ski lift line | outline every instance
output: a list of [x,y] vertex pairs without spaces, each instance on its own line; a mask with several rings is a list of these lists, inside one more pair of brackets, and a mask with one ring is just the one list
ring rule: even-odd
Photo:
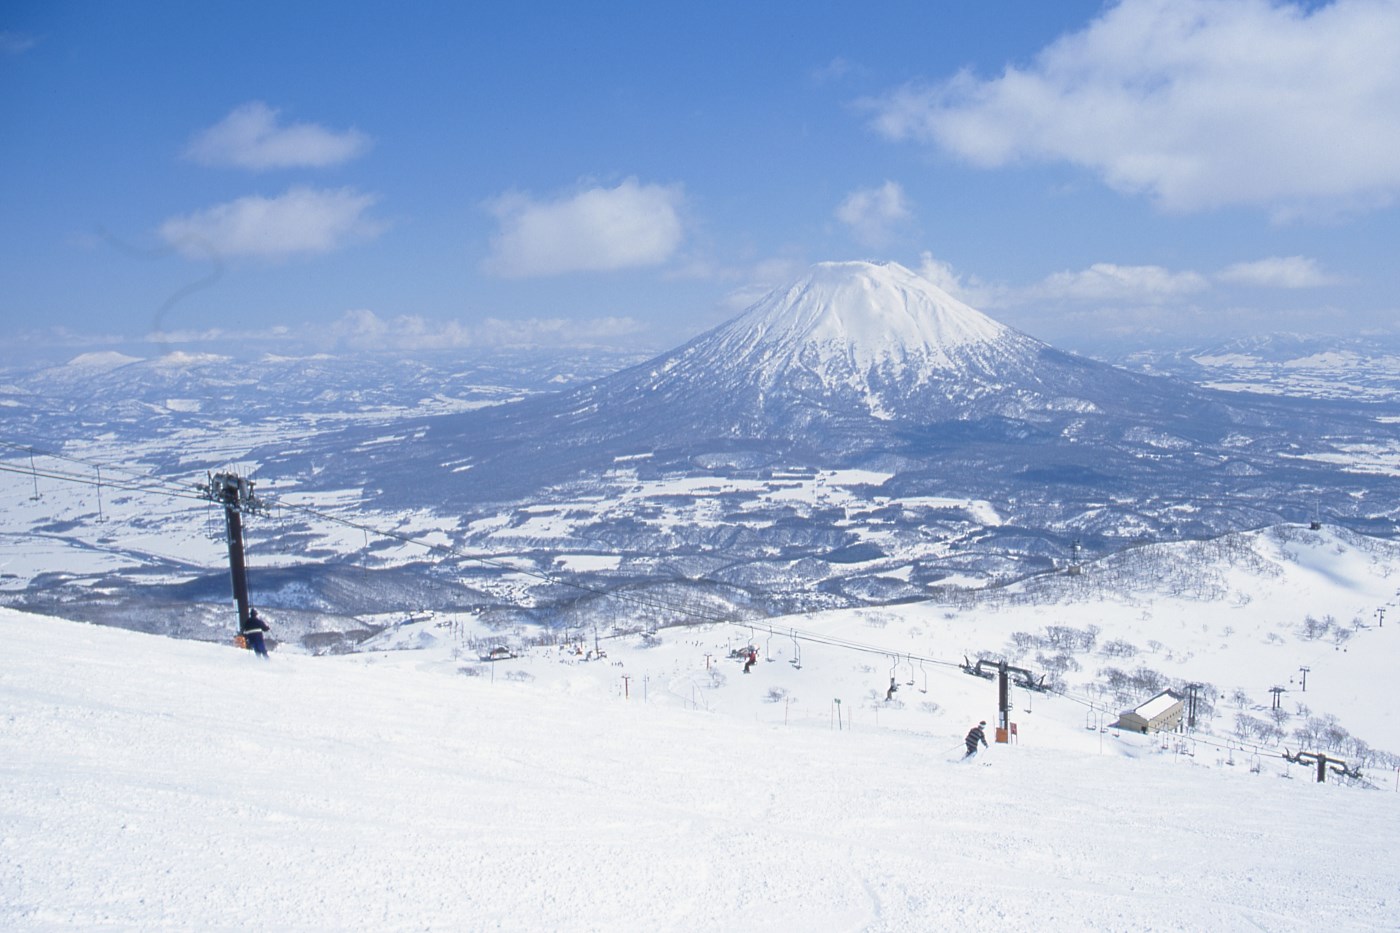
[[[348,527],[426,549],[430,552],[458,559],[468,560],[567,587],[691,619],[691,624],[718,624],[733,620],[717,616],[699,616],[687,608],[658,599],[605,589],[518,566],[502,560],[463,552],[453,547],[422,540],[402,533],[376,528],[309,507],[279,500],[276,505]],[[790,638],[841,649],[890,656],[888,649],[882,647],[789,627]],[[142,477],[143,482],[104,480],[107,486],[128,491],[169,496],[207,502],[207,497],[186,488],[147,484],[148,477]],[[92,477],[52,469],[40,470],[0,463],[0,471],[96,487],[97,481]],[[97,464],[70,457],[55,455],[26,446],[0,441],[1,446],[92,466]],[[1051,688],[1051,693],[1094,710],[1109,713],[1107,708],[1072,695],[1066,691]],[[908,659],[955,669],[963,666],[958,662],[906,653]]]
[[[474,562],[653,610],[664,611],[691,620],[689,624],[721,624],[733,621],[729,617],[696,615],[693,610],[658,599],[605,589],[517,566],[506,561],[462,552],[454,548],[356,522],[309,507],[277,500],[277,506],[386,538],[421,547],[430,552]],[[109,474],[102,484],[126,491],[208,502],[207,496],[188,487],[163,481],[158,478],[106,465]],[[787,626],[792,640],[841,649],[890,657],[889,649]],[[100,483],[93,477],[55,469],[42,470],[0,462],[0,471],[95,487]],[[0,440],[0,447],[74,463],[96,469],[103,465],[96,462]],[[1255,754],[1277,755],[1252,743],[1220,744],[1197,734],[1192,737],[1200,743],[1221,749],[1252,748]],[[1108,708],[1072,695],[1067,690],[1051,688],[1048,692],[1095,711],[1112,715]],[[907,660],[961,670],[960,662],[905,653]],[[111,472],[124,473],[132,479],[111,480]]]
[[[281,507],[311,515],[336,523],[462,559],[473,560],[556,583],[656,609],[664,609],[681,616],[690,616],[693,624],[722,624],[734,620],[717,617],[697,617],[684,608],[627,594],[613,593],[577,582],[551,577],[545,574],[521,569],[502,561],[461,553],[450,547],[416,539],[404,534],[377,529],[307,507],[278,502]],[[892,657],[887,648],[821,634],[787,626],[789,636],[795,642],[803,641],[838,649]],[[1230,752],[1237,750],[1255,755],[1290,760],[1288,754],[1255,743],[1240,741],[1220,741],[1199,733],[1192,733],[1191,740],[1198,744]],[[1112,714],[1110,708],[1072,695],[1066,690],[1052,688],[1047,692],[1099,713]],[[122,484],[119,489],[187,498],[207,503],[207,497],[189,493]],[[46,478],[86,485],[97,485],[94,479],[73,474],[41,471],[37,474]],[[907,660],[962,670],[962,663],[904,653]],[[0,471],[30,475],[30,470],[0,464]],[[99,544],[93,548],[114,553],[125,553]],[[346,614],[350,618],[360,618],[353,614]]]
[[[4,441],[0,441],[0,446],[28,454],[31,458],[36,456],[59,460],[105,471],[109,474],[114,473],[128,477],[130,482],[153,483],[174,493],[187,491],[188,487],[171,481],[161,479],[148,473],[142,473],[97,461],[60,453],[31,446]],[[114,485],[109,481],[105,485]]]
[[[277,506],[411,545],[457,559],[469,560],[556,584],[656,610],[663,610],[691,620],[690,624],[721,624],[734,621],[726,617],[698,616],[687,608],[650,598],[612,591],[522,568],[498,559],[463,553],[452,547],[414,538],[409,535],[376,528],[305,506],[278,501]],[[792,640],[845,650],[890,657],[888,648],[786,626]],[[184,488],[146,484],[133,481],[115,481],[104,480],[105,485],[127,491],[181,498],[207,503],[208,497]],[[1195,743],[1225,751],[1247,751],[1258,756],[1287,759],[1287,754],[1250,742],[1219,741],[1194,732],[1191,737]],[[55,470],[39,470],[0,463],[0,471],[95,487],[98,483],[94,477]],[[1052,688],[1047,692],[1093,711],[1111,715],[1110,708],[1076,696],[1066,690]],[[962,671],[963,663],[913,654],[903,654],[908,660]],[[0,446],[27,449],[7,442],[0,442]],[[87,466],[97,465],[62,457]],[[99,550],[117,550],[95,545]]]
[[103,487],[131,492],[137,492],[203,501],[204,497],[186,488],[166,487],[154,487],[133,481],[113,480],[109,477],[104,479],[99,483],[95,478],[56,470],[34,470],[28,467],[16,467],[8,464],[0,463],[0,472],[5,472],[95,487]]
[[[836,648],[890,657],[889,648],[857,642],[789,627],[790,634],[794,639]],[[906,653],[905,657],[922,662],[960,670],[962,665],[956,662]]]
[[[698,615],[690,608],[655,598],[609,590],[535,570],[520,567],[504,560],[463,552],[454,547],[424,540],[403,533],[377,528],[310,507],[279,499],[274,503],[283,508],[385,538],[424,548],[428,552],[460,560],[466,560],[600,596],[689,619],[691,624],[719,624],[734,621],[727,616]],[[133,480],[119,481],[105,480],[107,486],[124,490],[208,502],[207,496],[187,487],[153,484],[150,477],[140,477],[140,481]],[[888,649],[789,627],[791,638],[817,644],[889,657]],[[98,485],[93,477],[52,469],[35,472],[26,467],[14,466],[0,462],[0,471],[24,475],[37,475],[47,479],[91,486]],[[960,667],[959,663],[940,659],[908,655],[912,659],[952,668]],[[95,467],[95,463],[35,450],[39,454]],[[1,441],[2,446],[29,452],[32,448]]]
[[[86,475],[52,468],[42,471],[34,470],[32,463],[33,456],[39,456],[77,464],[108,473],[101,484],[123,490],[156,493],[183,498],[191,498],[190,487],[154,476],[148,473],[140,473],[98,461],[75,457],[29,446],[0,441],[0,446],[27,453],[32,461],[29,469],[23,469],[0,463],[0,470],[25,473],[30,475],[89,485],[99,485],[90,481]],[[128,479],[115,481],[111,480],[111,474],[124,475]],[[193,498],[203,498],[199,494]]]

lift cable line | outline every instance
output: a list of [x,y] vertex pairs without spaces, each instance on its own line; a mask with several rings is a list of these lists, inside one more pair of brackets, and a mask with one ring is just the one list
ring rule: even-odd
[[[667,612],[690,620],[689,624],[727,624],[736,620],[724,616],[696,613],[694,609],[654,597],[608,589],[521,566],[507,560],[465,552],[453,546],[430,541],[400,532],[378,528],[305,505],[276,499],[261,502],[264,509],[273,506],[418,547],[438,555],[477,563],[651,610]],[[165,495],[207,503],[211,501],[208,485],[177,486],[143,477],[136,479],[117,481],[105,480],[105,484],[129,491]],[[887,648],[784,625],[793,640],[871,654],[889,656]],[[94,478],[66,471],[46,470],[38,474],[45,478],[85,485],[96,485]],[[915,654],[905,654],[911,660],[952,669],[961,668],[960,662]],[[30,469],[0,463],[0,471],[29,475]],[[3,446],[26,451],[31,449],[7,443]],[[91,466],[95,464],[69,457],[62,458]]]
[[[697,614],[692,608],[668,602],[664,599],[600,587],[522,566],[511,561],[463,551],[453,546],[425,540],[412,535],[376,527],[315,508],[280,499],[259,502],[264,509],[274,506],[384,538],[419,547],[429,552],[454,559],[465,560],[598,596],[690,619],[690,624],[722,624],[735,621],[725,616]],[[103,480],[105,485],[127,491],[164,495],[207,503],[212,501],[208,485],[180,486],[126,471],[133,478],[126,480]],[[888,655],[888,649],[785,626],[793,639],[880,655]],[[38,476],[59,481],[92,486],[98,485],[92,477],[62,470],[48,469],[37,472]],[[96,468],[100,464],[1,441],[3,446],[28,453],[32,452]],[[958,667],[957,662],[909,654],[912,659],[952,668]],[[0,462],[0,471],[31,476],[30,469]]]
[[[464,552],[456,548],[350,520],[312,507],[276,499],[267,504],[403,543],[418,546],[432,553],[475,562],[556,585],[567,586],[597,595],[631,602],[655,610],[662,610],[684,615],[692,614],[685,609],[657,600],[592,586],[521,566],[506,560]],[[0,471],[91,486],[103,485],[128,491],[165,495],[204,502],[212,501],[207,485],[179,485],[150,476],[124,471],[131,479],[116,482],[110,479],[113,468],[107,466],[109,478],[95,482],[88,476],[57,469],[38,470],[0,463]],[[104,465],[95,462],[0,440],[0,446],[35,455],[62,460],[99,469]],[[729,620],[716,618],[705,621],[723,622]]]
[[[408,534],[375,527],[308,506],[276,499],[270,505],[421,548],[443,556],[469,561],[649,609],[666,611],[692,620],[690,624],[722,624],[735,621],[729,618],[696,614],[692,608],[669,603],[663,599],[599,587],[521,566],[507,560],[464,552],[455,547],[421,539]],[[107,479],[106,484],[130,491],[156,493],[204,502],[210,501],[204,486],[176,486],[168,482],[128,472],[134,479],[117,483]],[[837,648],[887,656],[890,651],[886,648],[792,627],[786,625],[793,639]],[[83,475],[47,469],[37,474],[46,478],[94,486],[93,479]],[[2,446],[25,452],[54,457],[96,468],[99,464],[77,458],[54,454],[24,445],[0,442]],[[910,659],[948,668],[965,670],[969,665],[965,657],[962,662],[907,653]],[[1107,712],[1111,710],[1057,689],[1045,688],[1049,692],[1093,709]],[[0,470],[20,474],[30,474],[32,470],[0,463]],[[979,676],[993,676],[988,672]]]
[[[312,507],[278,500],[271,503],[257,500],[257,511],[265,511],[270,505],[425,549],[429,552],[461,560],[466,560],[654,610],[663,610],[691,620],[690,625],[735,623],[733,618],[701,615],[689,607],[669,603],[665,600],[598,587],[527,568],[502,559],[466,553],[450,545],[444,545],[337,516]],[[127,471],[109,469],[109,478],[102,480],[72,472],[54,469],[40,470],[0,462],[0,472],[36,476],[57,481],[92,486],[105,485],[127,491],[166,496],[209,503],[215,479],[231,475],[222,473],[210,478],[209,484],[186,486]],[[796,647],[800,641],[839,649],[890,657],[888,648],[784,625]],[[1323,752],[1278,753],[1256,743],[1216,741],[1193,733],[1191,741],[1224,750],[1249,749],[1300,764],[1300,756],[1316,760]],[[1024,680],[1017,685],[1055,695],[1095,711],[1112,713],[1111,708],[1074,696],[1065,690],[1034,681],[1031,671],[1006,665],[1006,669],[1023,675]],[[985,677],[997,675],[976,669],[986,664],[1001,665],[1007,662],[982,659],[974,666],[965,657],[961,662],[902,652],[907,659]],[[69,461],[98,469],[101,464],[63,455],[57,455],[23,445],[0,441],[0,446],[28,453]],[[1340,759],[1327,759],[1318,765],[1333,764],[1333,772],[1357,780],[1363,780],[1359,769],[1350,768]],[[131,479],[112,481],[110,472],[125,472]]]
[[[81,465],[97,471],[105,471],[105,475],[100,484],[129,491],[158,492],[182,498],[191,498],[191,486],[160,478],[147,473],[141,473],[109,464],[21,444],[0,440],[0,446],[29,455],[30,469],[23,469],[0,461],[0,470],[27,474],[64,481],[82,482],[92,485],[85,476],[59,469],[50,468],[40,471],[34,467],[35,456]],[[125,476],[125,480],[111,480],[113,474]]]
[[19,467],[0,462],[0,472],[4,472],[96,487],[104,487],[126,491],[163,495],[194,500],[204,499],[193,487],[176,488],[169,486],[152,485],[131,480],[116,480],[106,477],[99,482],[92,478],[71,472],[52,469],[42,469],[38,470],[28,467]]
[[[438,545],[409,536],[347,520],[308,506],[303,506],[274,499],[269,507],[298,512],[403,543],[530,577],[558,586],[569,587],[600,596],[686,617],[696,615],[687,607],[676,607],[650,597],[642,597],[617,590],[607,590],[520,566],[509,562],[476,554],[465,554],[453,547]],[[130,491],[162,492],[182,498],[191,498],[189,486],[82,458],[0,440],[0,446],[28,453],[31,459],[37,455],[84,465],[99,471],[103,469],[127,475],[135,485],[126,484],[120,488]],[[732,560],[749,559],[752,555],[715,550],[703,552],[705,556],[727,558]],[[726,585],[704,576],[685,578],[688,583],[704,583],[720,586]],[[84,478],[77,476],[55,476],[40,474],[51,478],[83,483]],[[719,617],[697,619],[696,624],[708,622],[721,623],[733,620]],[[203,486],[196,486],[195,497],[208,502]],[[954,662],[934,661],[948,666]]]
[[[453,546],[429,541],[407,534],[375,527],[308,506],[278,499],[266,504],[421,548],[436,554],[469,561],[649,609],[666,611],[692,620],[690,624],[722,624],[735,621],[729,618],[696,614],[692,608],[669,603],[663,599],[603,588],[524,567],[506,560],[464,552]],[[784,625],[793,639],[843,649],[888,656],[887,648]],[[158,481],[153,484],[144,476],[142,482],[130,481],[120,483],[120,489],[169,495],[204,502],[210,501],[204,487],[177,487]],[[50,470],[40,472],[42,477],[94,486],[91,477]],[[908,654],[911,659],[951,669],[966,669],[968,662]],[[1059,690],[1048,689],[1052,693],[1096,710],[1109,710]],[[0,463],[0,470],[27,475],[30,470]],[[5,446],[28,452],[34,448],[1,442]],[[90,467],[98,464],[69,457],[61,457]],[[44,451],[34,451],[42,455],[52,456]]]

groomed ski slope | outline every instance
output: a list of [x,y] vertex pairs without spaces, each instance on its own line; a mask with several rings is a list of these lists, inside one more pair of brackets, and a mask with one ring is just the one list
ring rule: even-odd
[[1208,768],[1171,756],[1134,758],[1028,746],[993,748],[971,763],[952,762],[959,737],[874,729],[835,731],[806,719],[789,726],[610,696],[571,694],[505,678],[463,677],[415,667],[404,653],[317,658],[277,652],[269,663],[225,646],[178,641],[0,610],[6,662],[0,668],[0,928],[604,930],[1380,930],[1400,927],[1394,856],[1400,849],[1400,794]]

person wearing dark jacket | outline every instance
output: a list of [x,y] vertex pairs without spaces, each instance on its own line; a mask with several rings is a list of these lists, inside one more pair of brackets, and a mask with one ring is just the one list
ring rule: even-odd
[[268,654],[263,633],[269,631],[269,627],[261,618],[255,608],[250,612],[247,624],[240,633],[243,637],[248,647],[261,657],[268,658]]
[[979,742],[982,747],[987,747],[984,730],[986,725],[986,721],[980,721],[978,725],[973,727],[967,735],[965,740],[966,748],[966,753],[965,757],[972,757],[977,751]]

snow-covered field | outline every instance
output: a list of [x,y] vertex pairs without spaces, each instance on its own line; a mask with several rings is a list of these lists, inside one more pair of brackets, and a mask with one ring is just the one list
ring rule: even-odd
[[[1083,709],[1063,698],[1037,697],[1018,746],[995,746],[967,764],[956,761],[967,724],[994,715],[994,686],[953,670],[899,690],[904,717],[877,716],[834,672],[855,670],[849,652],[808,648],[800,671],[770,646],[751,676],[718,653],[734,626],[663,632],[653,648],[640,638],[605,643],[609,658],[588,663],[561,647],[486,666],[463,658],[443,629],[399,632],[427,649],[315,658],[278,649],[269,663],[226,646],[177,641],[0,610],[6,657],[0,680],[0,928],[142,928],[628,930],[1380,930],[1400,926],[1392,855],[1400,848],[1400,799],[1383,775],[1379,790],[1311,781],[1307,770],[1270,759],[1257,772],[1201,750],[1194,758],[1163,751],[1158,740],[1082,729]],[[841,727],[832,718],[839,693],[847,692]],[[786,682],[787,702],[766,695]]]

